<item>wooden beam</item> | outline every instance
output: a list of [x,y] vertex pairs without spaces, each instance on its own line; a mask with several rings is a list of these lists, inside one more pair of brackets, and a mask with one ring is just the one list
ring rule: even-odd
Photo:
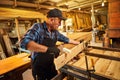
[[21,38],[20,37],[20,32],[18,24],[19,24],[18,20],[19,19],[15,18],[15,26],[16,24],[15,28],[17,33],[18,41],[19,42]]
[[16,9],[6,8],[0,7],[0,17],[5,18],[14,18],[18,17],[23,18],[31,18],[29,19],[34,18],[39,18],[44,20],[45,19],[45,15],[39,12],[35,11],[24,10]]
[[[32,3],[23,2],[17,1],[16,4],[18,6],[27,7],[31,8],[35,8],[40,7],[40,8],[51,9],[56,8],[56,6],[52,6],[40,5],[38,6],[38,4]],[[2,0],[0,3],[0,4],[5,5],[9,5],[13,6],[15,2],[14,1],[6,0]],[[61,8],[59,7],[60,10],[67,11],[67,9],[65,8]]]

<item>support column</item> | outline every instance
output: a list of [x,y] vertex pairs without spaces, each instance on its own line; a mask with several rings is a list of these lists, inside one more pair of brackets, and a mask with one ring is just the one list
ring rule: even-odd
[[91,8],[91,15],[92,27],[92,42],[95,43],[96,42],[95,35],[95,31],[96,33],[94,26],[95,26],[95,22],[94,9],[94,5],[92,3]]

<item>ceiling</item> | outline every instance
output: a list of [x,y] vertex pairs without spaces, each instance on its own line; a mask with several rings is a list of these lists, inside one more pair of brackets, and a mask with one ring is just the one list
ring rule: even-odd
[[[94,5],[94,9],[97,13],[106,14],[107,14],[108,5],[108,1],[107,0],[2,0],[0,3],[0,4],[4,5],[8,4],[9,6],[11,2],[12,6],[13,4],[12,5],[11,1],[15,2],[16,1],[17,5],[16,7],[22,5],[24,5],[20,3],[20,5],[19,4],[19,2],[30,3],[28,4],[27,4],[23,6],[20,7],[38,7],[38,9],[45,10],[54,8],[58,8],[62,10],[63,11],[85,11],[89,12],[91,11],[91,7],[92,3]],[[102,5],[102,2],[104,2],[104,6],[100,6]],[[4,1],[9,1],[5,3]],[[40,6],[37,6],[38,5]]]

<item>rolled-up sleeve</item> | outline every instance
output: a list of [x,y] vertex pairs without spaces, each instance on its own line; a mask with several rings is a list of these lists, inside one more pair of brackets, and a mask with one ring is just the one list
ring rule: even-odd
[[69,43],[69,38],[68,38],[62,34],[58,32],[57,31],[58,35],[57,33],[58,37],[58,41],[60,41],[65,43]]
[[36,41],[38,34],[37,30],[38,30],[36,25],[32,25],[34,26],[29,30],[27,32],[21,40],[20,43],[20,47],[24,49],[27,49],[27,44],[31,41]]

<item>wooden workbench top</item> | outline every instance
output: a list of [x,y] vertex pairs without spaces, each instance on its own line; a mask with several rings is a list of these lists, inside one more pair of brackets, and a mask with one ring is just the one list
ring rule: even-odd
[[0,75],[4,74],[8,72],[18,68],[28,63],[30,63],[30,59],[28,58],[29,54],[25,53],[23,53],[13,56],[10,57],[2,60],[0,60]]

